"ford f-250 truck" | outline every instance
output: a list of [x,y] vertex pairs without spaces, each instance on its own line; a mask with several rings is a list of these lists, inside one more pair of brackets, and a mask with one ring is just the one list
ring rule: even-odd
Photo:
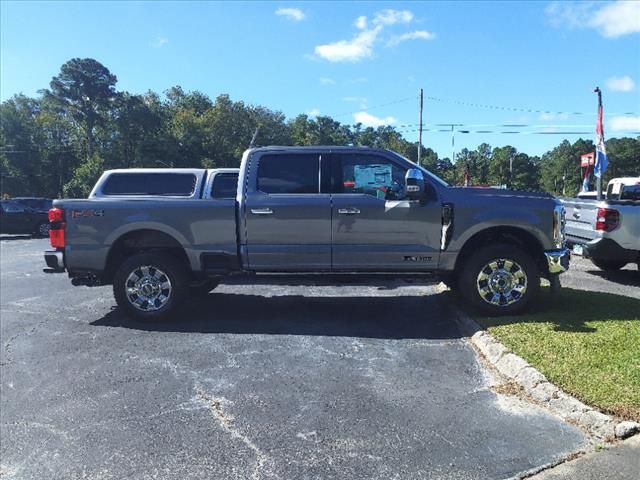
[[212,183],[206,170],[156,170],[142,175],[126,171],[106,172],[98,181],[90,198],[56,200],[50,213],[52,250],[44,253],[50,272],[67,271],[75,285],[111,285],[119,307],[135,317],[152,320],[170,315],[191,291],[209,291],[228,274],[330,274],[422,275],[434,273],[455,289],[473,306],[491,315],[518,313],[532,303],[540,288],[540,276],[554,279],[569,266],[569,251],[564,248],[564,207],[550,195],[480,188],[455,188],[396,153],[378,148],[333,147],[265,147],[248,149],[243,156],[234,198],[211,198]]
[[609,182],[603,199],[561,199],[566,209],[566,241],[575,253],[591,259],[592,263],[603,271],[614,271],[620,269],[629,263],[636,263],[640,269],[640,177],[624,177],[613,179]]

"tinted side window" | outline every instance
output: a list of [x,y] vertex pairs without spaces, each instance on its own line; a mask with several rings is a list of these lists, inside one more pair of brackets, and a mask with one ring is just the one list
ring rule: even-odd
[[103,188],[103,193],[107,195],[152,195],[175,196],[190,196],[194,191],[197,181],[196,176],[192,174],[178,173],[115,173],[110,176]]
[[620,195],[620,200],[627,200],[640,201],[640,185],[629,185],[624,187]]
[[214,179],[211,195],[212,198],[235,198],[237,192],[238,174],[217,174]]
[[275,154],[262,156],[259,161],[258,174],[258,190],[272,194],[294,194],[319,193],[319,154]]
[[394,200],[405,198],[404,186],[406,170],[386,158],[372,155],[353,154],[341,156],[340,161],[335,163],[338,169],[334,183],[334,193],[362,193],[374,196],[381,199]]
[[25,211],[24,207],[16,203],[12,202],[7,202],[2,204],[3,211],[6,213],[22,213]]

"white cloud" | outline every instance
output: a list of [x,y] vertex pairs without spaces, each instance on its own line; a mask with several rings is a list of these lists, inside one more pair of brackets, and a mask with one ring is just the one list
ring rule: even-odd
[[418,30],[420,31],[415,31],[393,36],[390,39],[387,44],[388,47],[397,45],[405,41],[421,39],[426,40],[430,40],[436,37],[435,33],[422,30]]
[[617,116],[615,117],[611,117],[607,122],[610,130],[615,131],[640,131],[640,116]]
[[[373,57],[375,45],[381,32],[392,25],[412,23],[414,19],[413,13],[407,10],[400,10],[386,9],[376,13],[373,18],[370,27],[367,16],[358,16],[353,25],[358,30],[350,40],[340,40],[335,42],[319,45],[314,48],[315,56],[333,62],[356,62]],[[435,34],[425,31],[417,31],[391,38],[395,45],[405,40],[433,38]]]
[[385,9],[385,10],[378,12],[375,16],[372,22],[375,25],[393,25],[399,23],[410,23],[414,18],[413,13],[407,10],[400,11],[396,10],[389,9]]
[[359,16],[356,20],[354,24],[358,29],[362,30],[366,29],[367,25],[367,17],[365,16]]
[[335,85],[336,83],[336,81],[334,79],[325,77],[321,77],[319,80],[321,85]]
[[165,37],[159,37],[154,40],[150,42],[149,41],[149,46],[153,48],[160,48],[169,43],[169,40]]
[[359,108],[364,110],[368,108],[368,99],[365,97],[352,96],[348,96],[341,99],[345,102],[352,103],[357,103],[359,104]]
[[280,8],[275,11],[276,15],[284,17],[289,20],[298,22],[305,19],[306,15],[301,9],[295,8]]
[[606,5],[597,11],[594,18],[590,23],[593,27],[597,28],[604,37],[610,38],[614,38],[628,34],[640,32],[640,3],[635,1],[619,1]]
[[373,57],[373,45],[382,27],[379,26],[371,30],[365,30],[354,36],[352,40],[343,40],[323,45],[316,46],[314,50],[317,55],[326,60],[333,62],[357,62],[363,59]]
[[306,114],[310,117],[315,117],[319,116],[321,112],[320,111],[318,108],[313,108]]
[[627,75],[620,77],[611,77],[606,80],[606,84],[609,90],[613,91],[622,92],[628,92],[633,91],[635,87],[635,83],[631,77]]
[[580,2],[553,2],[546,7],[545,12],[550,22],[556,27],[577,28],[591,28],[597,30],[604,38],[615,38],[626,35],[640,32],[640,3],[636,0],[619,0],[611,3]]
[[354,113],[353,117],[355,122],[363,125],[367,127],[377,127],[387,125],[391,125],[397,121],[393,116],[389,116],[382,118],[372,115],[365,111]]

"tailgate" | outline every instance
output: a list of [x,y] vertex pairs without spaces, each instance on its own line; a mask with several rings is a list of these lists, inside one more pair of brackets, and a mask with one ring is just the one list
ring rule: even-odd
[[588,200],[562,199],[566,210],[566,225],[565,229],[567,240],[571,243],[585,243],[598,237],[599,236],[595,229],[596,217],[598,205],[598,200]]

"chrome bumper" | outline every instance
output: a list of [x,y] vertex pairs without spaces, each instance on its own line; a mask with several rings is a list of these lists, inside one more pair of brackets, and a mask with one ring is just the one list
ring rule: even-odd
[[43,270],[46,273],[60,273],[65,271],[64,256],[62,251],[53,250],[49,250],[44,252],[45,261],[48,268]]
[[563,249],[546,251],[544,253],[548,263],[549,273],[552,274],[558,274],[566,272],[569,268],[570,256],[570,251],[565,248],[561,248]]

